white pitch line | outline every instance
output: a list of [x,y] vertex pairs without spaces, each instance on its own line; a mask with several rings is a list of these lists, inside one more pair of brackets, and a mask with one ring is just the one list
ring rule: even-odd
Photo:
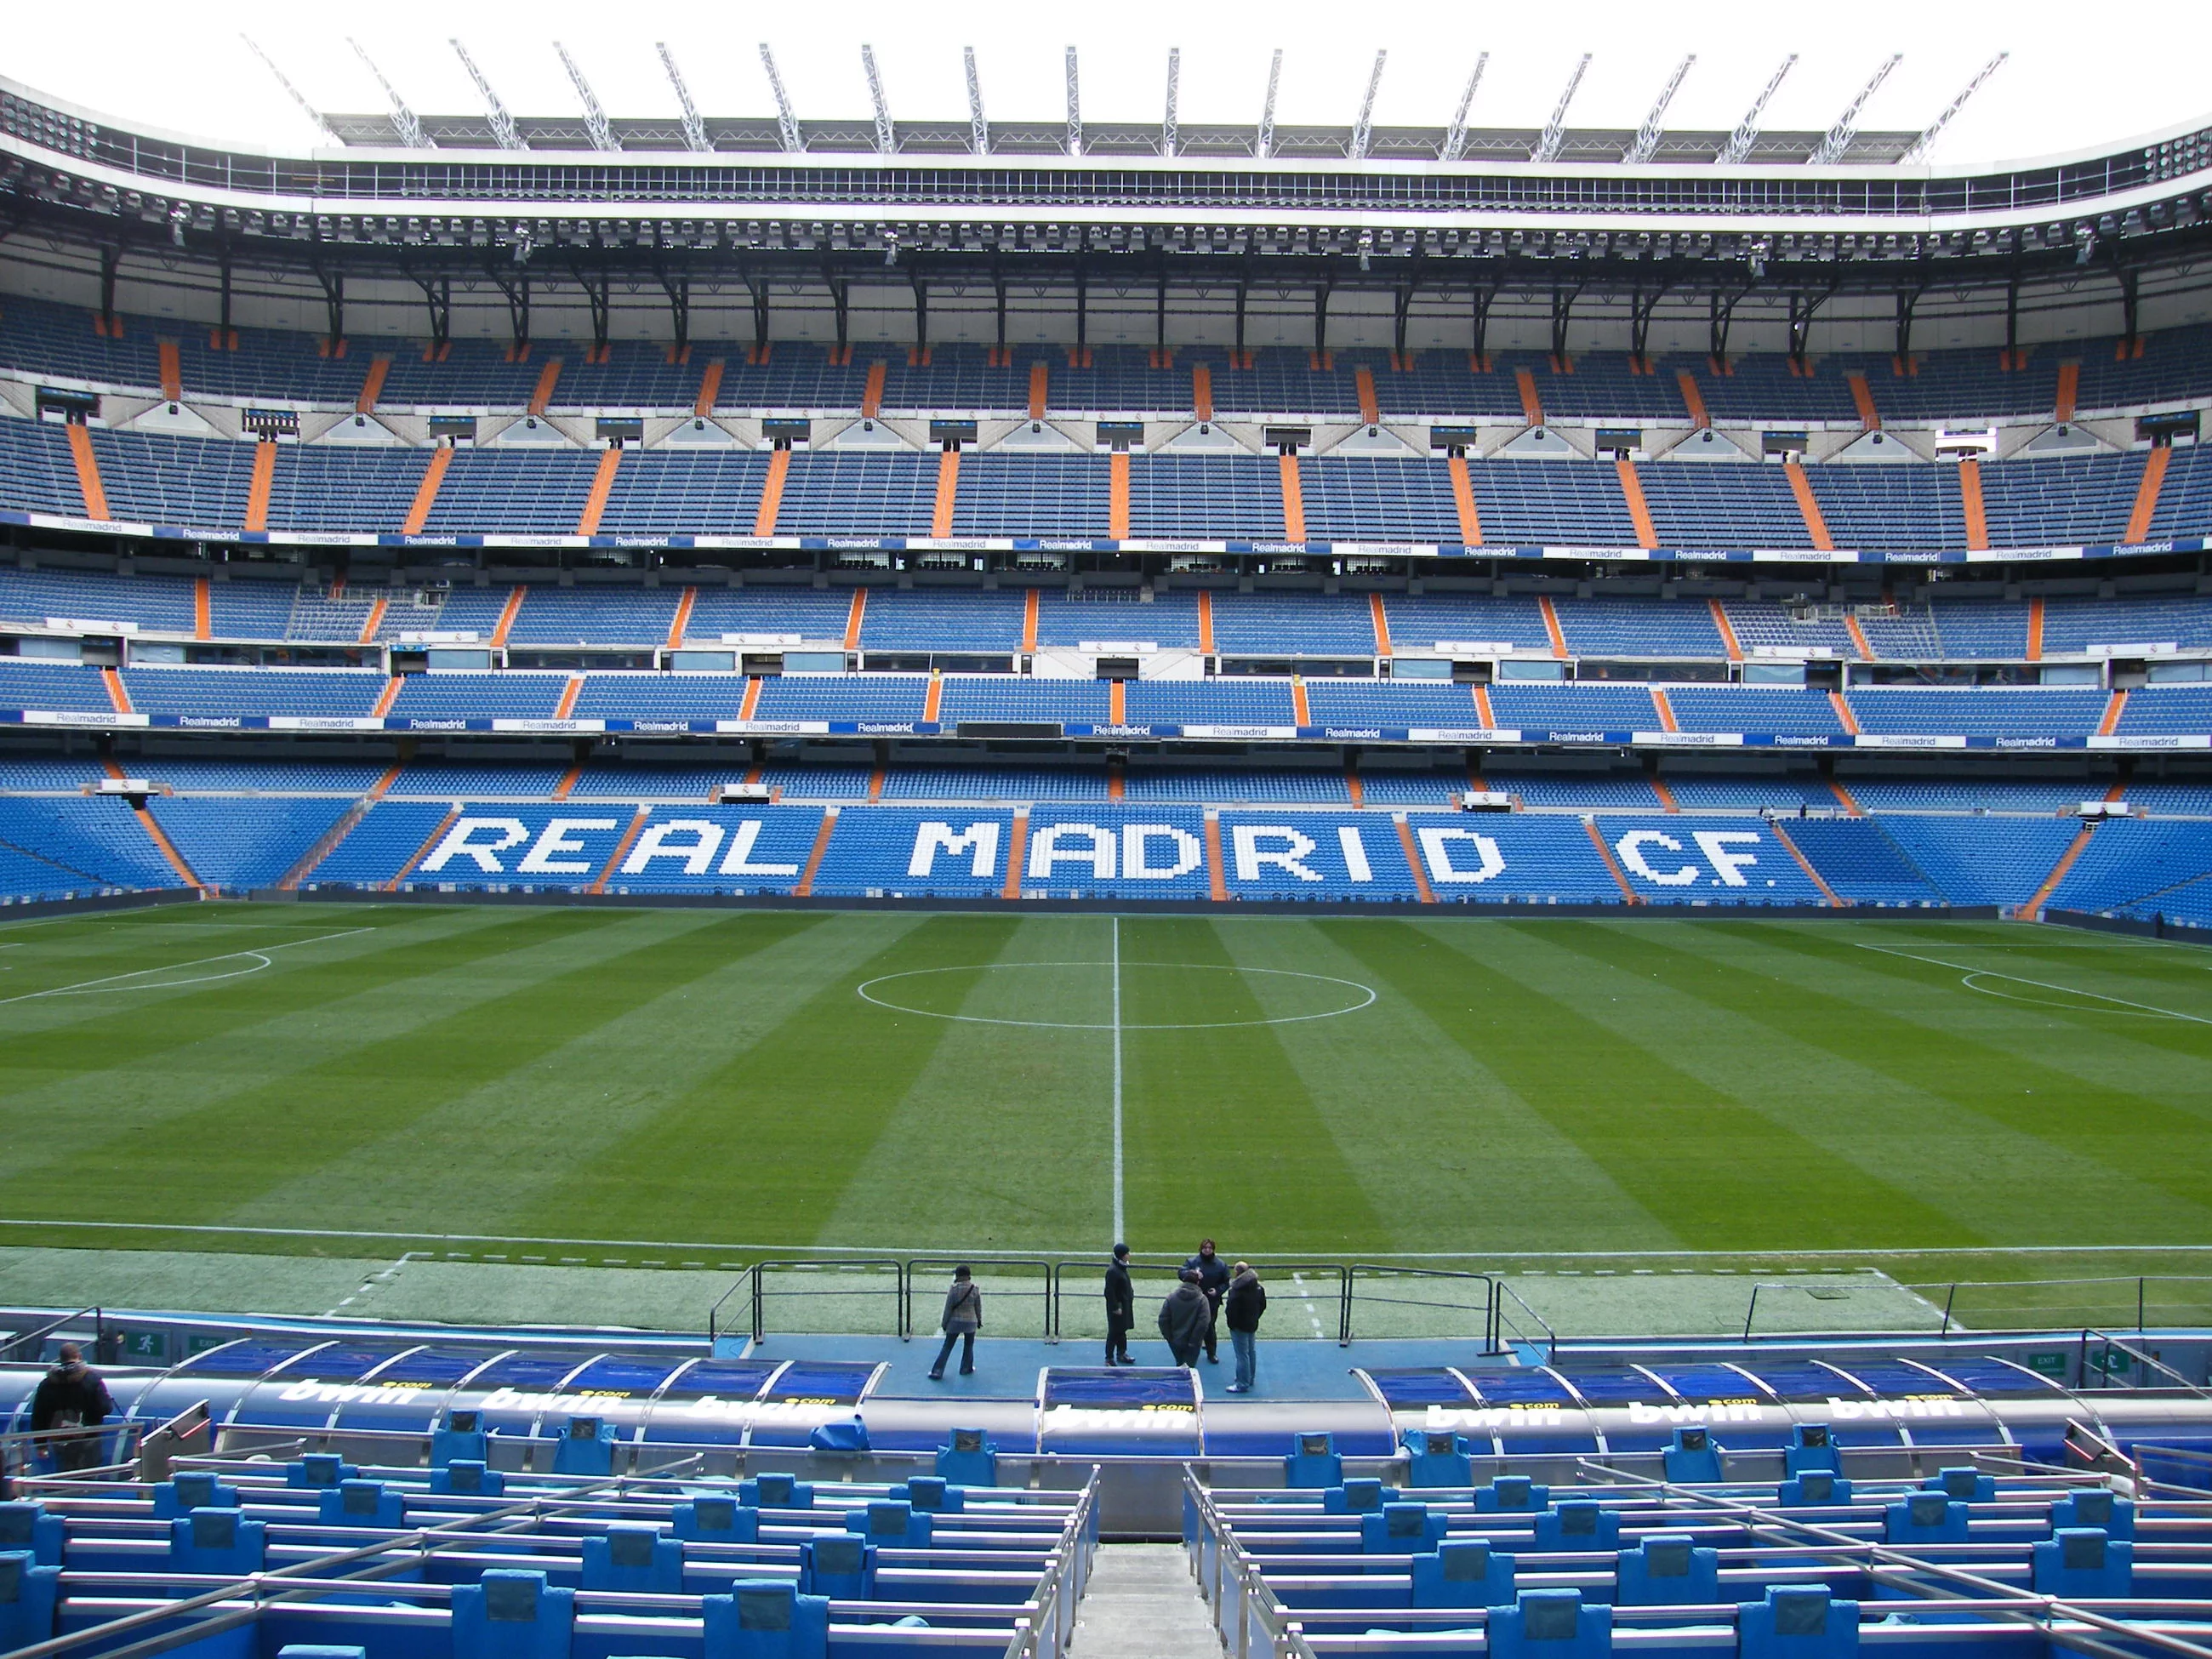
[[2112,1004],[2134,1011],[2166,1017],[2186,1022],[2212,1024],[2212,1019],[2063,985],[2011,975],[1997,970],[1970,967],[1888,947],[1855,942],[1859,948],[1943,967],[1962,973],[1962,984],[1967,988],[1979,988],[1970,984],[1976,978],[2000,979]]
[[1111,918],[1112,1036],[1112,1233],[1115,1243],[1125,1241],[1123,1129],[1123,1051],[1119,916]]
[[[2212,1243],[2119,1243],[2068,1245],[1827,1248],[1790,1249],[1686,1249],[1383,1252],[1377,1258],[1388,1261],[1449,1261],[1506,1262],[1547,1260],[1768,1260],[1923,1258],[1961,1255],[2017,1256],[2077,1255],[2212,1253]],[[404,1241],[434,1241],[447,1243],[502,1243],[738,1252],[789,1252],[798,1248],[787,1241],[766,1243],[473,1234],[424,1230],[414,1231],[0,1217],[0,1228]],[[875,1243],[805,1246],[823,1257],[924,1254],[939,1249],[939,1243]],[[1030,1260],[1036,1250],[979,1249],[969,1252],[979,1259]],[[1261,1249],[1243,1254],[1290,1255],[1291,1249]],[[1083,1245],[1056,1253],[1073,1256],[1094,1247]]]
[[[310,939],[238,951],[213,957],[123,973],[1,999],[0,1006],[40,998],[96,992],[104,988],[129,989],[122,981],[245,957],[258,958],[264,967],[269,966],[267,952],[347,937],[374,931],[365,927]],[[224,975],[208,976],[211,981],[240,975]],[[176,988],[166,984],[144,988],[151,989]],[[178,986],[206,981],[177,981]]]

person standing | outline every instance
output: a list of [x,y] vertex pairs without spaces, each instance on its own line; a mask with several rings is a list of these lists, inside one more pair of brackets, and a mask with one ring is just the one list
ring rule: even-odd
[[940,1323],[945,1340],[929,1375],[930,1380],[942,1380],[945,1365],[957,1341],[962,1344],[961,1376],[973,1375],[975,1340],[982,1323],[982,1301],[980,1287],[974,1282],[969,1265],[957,1266],[952,1284],[948,1291]]
[[32,1427],[40,1431],[88,1431],[82,1433],[72,1433],[52,1442],[58,1468],[64,1473],[92,1468],[99,1464],[101,1438],[96,1431],[115,1407],[104,1380],[83,1363],[81,1349],[76,1343],[63,1343],[58,1351],[58,1362],[41,1381],[33,1395]]
[[1252,1391],[1256,1376],[1256,1330],[1266,1307],[1266,1294],[1256,1272],[1245,1261],[1236,1263],[1224,1300],[1223,1318],[1229,1328],[1235,1361],[1236,1375],[1227,1391],[1239,1394]]
[[1197,1273],[1199,1284],[1208,1304],[1211,1320],[1204,1337],[1205,1354],[1209,1363],[1218,1364],[1217,1328],[1221,1304],[1231,1277],[1228,1265],[1218,1255],[1214,1239],[1202,1238],[1198,1254],[1186,1261],[1184,1269]]
[[1104,1363],[1108,1367],[1134,1364],[1127,1348],[1128,1335],[1134,1323],[1133,1285],[1127,1265],[1129,1249],[1126,1243],[1118,1243],[1113,1248],[1112,1259],[1105,1273],[1104,1287],[1107,1328]]
[[1194,1269],[1186,1268],[1181,1271],[1177,1285],[1162,1304],[1158,1321],[1161,1334],[1167,1342],[1176,1365],[1193,1367],[1212,1329],[1212,1310]]

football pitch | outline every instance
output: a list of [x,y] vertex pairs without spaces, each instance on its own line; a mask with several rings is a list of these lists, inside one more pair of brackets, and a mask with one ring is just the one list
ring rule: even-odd
[[0,925],[0,1245],[392,1258],[417,1248],[507,1261],[693,1267],[842,1250],[890,1255],[1096,1254],[1121,1232],[1139,1253],[1182,1255],[1204,1234],[1256,1261],[1398,1261],[1558,1273],[1878,1267],[1908,1282],[2211,1272],[2212,1150],[2212,951],[2045,927],[1912,921],[938,914],[223,903]]

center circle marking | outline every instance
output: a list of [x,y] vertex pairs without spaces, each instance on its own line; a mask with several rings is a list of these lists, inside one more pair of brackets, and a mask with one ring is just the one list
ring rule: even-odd
[[[949,1012],[900,1003],[874,994],[874,988],[900,981],[947,975],[1073,968],[1107,969],[1115,965],[1105,961],[1072,962],[1009,962],[915,969],[874,977],[855,988],[861,999],[887,1010],[956,1022],[1040,1029],[1108,1031],[1117,1029],[1113,1022],[1085,1022],[1022,1019]],[[1334,1018],[1362,1011],[1378,1000],[1375,988],[1354,981],[1316,973],[1209,963],[1121,962],[1120,969],[1167,969],[1180,971],[1208,971],[1305,981],[1340,988],[1355,997],[1343,1006],[1306,1013],[1250,1019],[1149,1024],[1122,1021],[1117,1028],[1123,1031],[1199,1030],[1281,1024]]]

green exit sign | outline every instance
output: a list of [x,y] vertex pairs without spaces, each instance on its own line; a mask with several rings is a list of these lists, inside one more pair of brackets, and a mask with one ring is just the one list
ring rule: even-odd
[[167,1334],[160,1331],[132,1331],[123,1334],[122,1352],[125,1356],[134,1358],[161,1359],[167,1356]]
[[2054,1377],[2063,1377],[2067,1372],[2067,1357],[2063,1352],[2033,1353],[2028,1359],[2029,1367],[2040,1375]]

